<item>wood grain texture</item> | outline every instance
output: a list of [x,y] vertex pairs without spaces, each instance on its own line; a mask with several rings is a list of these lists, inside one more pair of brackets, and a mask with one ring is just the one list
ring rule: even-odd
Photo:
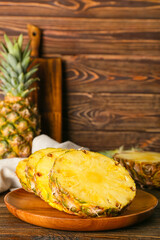
[[[10,214],[5,205],[3,199],[6,193],[0,195],[0,239],[11,240],[11,239],[18,240],[25,239],[30,240],[34,239],[38,240],[43,239],[48,240],[52,239],[59,240],[100,240],[104,239],[133,240],[137,240],[141,239],[148,240],[152,239],[153,240],[158,240],[160,233],[159,223],[160,219],[160,204],[157,208],[152,217],[142,223],[123,229],[107,231],[99,232],[79,232],[61,231],[49,229],[31,225],[26,223],[22,221]],[[160,201],[160,195],[158,190],[148,191],[154,194]]]
[[[36,25],[43,30],[43,45],[42,54],[47,57],[52,56],[55,54],[71,55],[78,54],[98,54],[121,55],[135,55],[142,56],[146,55],[151,57],[154,56],[159,58],[159,55],[160,19],[150,19],[149,21],[145,19],[131,19],[129,22],[128,19],[117,19],[75,18],[76,19],[64,17],[63,18],[49,17],[16,17],[0,16],[0,26],[2,26],[0,32],[0,39],[5,32],[11,36],[15,36],[18,34],[22,33],[26,34],[27,30],[26,27],[28,23]],[[7,21],[7,27],[5,26]]]
[[[145,141],[146,139],[150,139],[157,136],[159,138],[160,138],[160,134],[159,132],[141,131],[105,131],[103,130],[99,131],[95,131],[94,129],[91,131],[72,131],[68,130],[65,134],[66,138],[68,138],[72,141],[80,145],[81,146],[85,146],[89,148],[90,150],[99,151],[107,149],[113,149],[121,147],[119,146],[124,146],[126,150],[127,149],[139,146],[140,143]],[[159,144],[153,149],[153,148],[151,149],[159,152]]]
[[121,56],[109,55],[78,55],[74,56],[63,56],[64,66],[65,66],[66,86],[66,92],[95,92],[100,93],[98,92],[123,93],[160,93],[159,89],[160,85],[160,74],[159,72],[160,60],[156,60],[152,58],[147,58],[147,56],[141,56],[137,57],[133,56],[127,56],[119,55]]
[[28,34],[30,39],[31,52],[31,57],[39,57],[39,51],[41,40],[41,33],[40,29],[36,26],[29,24],[27,26],[28,30]]
[[39,58],[39,50],[41,42],[41,30],[36,26],[29,24],[27,26],[30,40],[31,56],[33,61],[33,65],[38,65],[38,70],[36,74],[39,77],[40,81],[37,87],[39,91],[34,91],[35,99],[38,105],[38,108],[41,114],[42,119],[41,117],[42,132],[47,134],[54,139],[60,143],[62,139],[62,64],[60,58],[51,58],[49,59]]
[[142,94],[112,93],[107,93],[72,93],[68,94],[68,108],[64,113],[64,118],[68,119],[69,128],[71,131],[82,130],[105,130],[124,131],[128,130],[135,131],[142,131],[146,130],[151,131],[160,131],[160,94]]
[[113,1],[109,0],[104,1],[98,0],[82,1],[84,0],[63,0],[51,1],[47,0],[31,1],[26,0],[20,1],[15,0],[11,1],[0,1],[0,15],[24,16],[42,16],[75,17],[83,17],[92,18],[90,17],[99,18],[129,18],[127,19],[138,18],[143,19],[159,18],[160,5],[159,1],[155,0],[129,0],[121,1],[117,0]]
[[[160,63],[160,2],[156,0],[140,0],[110,1],[92,0],[88,1],[78,0],[61,0],[51,1],[47,0],[27,1],[27,0],[0,1],[0,41],[5,31],[10,36],[16,36],[23,32],[26,43],[28,39],[27,26],[28,23],[38,26],[42,31],[42,44],[41,51],[42,57],[62,57],[63,63],[63,140],[72,140],[83,145],[87,145],[94,150],[104,148],[114,148],[120,145],[125,145],[130,146],[160,134],[159,115],[160,73],[159,69]],[[51,118],[47,110],[44,115],[46,120]],[[160,145],[157,140],[157,146],[153,145],[156,150],[160,151]]]

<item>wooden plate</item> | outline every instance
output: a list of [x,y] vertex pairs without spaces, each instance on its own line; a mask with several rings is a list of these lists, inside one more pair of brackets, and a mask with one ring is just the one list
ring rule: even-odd
[[29,223],[43,227],[62,230],[79,231],[97,231],[115,229],[126,227],[142,221],[147,218],[151,215],[158,202],[157,198],[150,194],[139,189],[136,196],[134,200],[123,215],[117,217],[93,218],[87,218],[87,219],[64,213],[52,208],[46,203],[38,197],[33,194],[34,193],[29,193],[22,189],[17,189],[17,190],[10,192],[5,196],[4,200],[7,207],[10,212],[17,217],[22,220]]

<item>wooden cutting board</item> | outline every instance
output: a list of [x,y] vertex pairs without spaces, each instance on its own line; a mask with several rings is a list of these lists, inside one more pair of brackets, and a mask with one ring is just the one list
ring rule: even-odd
[[33,59],[33,65],[39,64],[39,69],[36,75],[41,79],[38,83],[38,91],[34,91],[32,95],[33,101],[37,103],[41,116],[42,133],[44,133],[48,135],[60,143],[62,139],[62,63],[60,58],[39,58],[39,50],[41,39],[41,32],[39,28],[34,25],[28,24],[28,31],[31,42],[31,56]]

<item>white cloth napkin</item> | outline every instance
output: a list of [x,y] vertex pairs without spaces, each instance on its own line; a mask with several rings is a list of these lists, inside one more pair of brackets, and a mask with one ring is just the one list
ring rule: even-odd
[[[0,160],[0,193],[9,190],[7,189],[17,188],[21,187],[21,186],[17,177],[15,173],[16,167],[19,161],[25,158],[11,158],[9,159],[4,159]],[[82,147],[70,141],[65,141],[67,142],[60,143],[54,140],[48,136],[43,134],[34,138],[32,145],[32,153],[41,149],[44,149],[50,147],[57,148],[76,149],[86,149],[87,151],[87,148]]]

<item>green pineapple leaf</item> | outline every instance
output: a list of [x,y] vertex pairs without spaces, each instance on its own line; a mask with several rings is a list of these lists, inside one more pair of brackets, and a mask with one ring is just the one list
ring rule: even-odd
[[3,76],[0,76],[0,79],[4,86],[5,84],[6,88],[11,89],[13,87],[10,81],[9,83]]
[[25,71],[26,71],[30,63],[30,57],[25,57],[22,62],[22,66],[24,70]]
[[31,78],[24,84],[24,88],[27,89],[28,89],[29,86],[33,83],[40,80],[39,78]]
[[11,78],[12,77],[17,78],[18,76],[18,74],[16,72],[12,71],[10,73]]
[[28,78],[29,80],[30,78],[38,69],[38,65],[36,65],[28,72],[27,72],[25,76],[27,82]]
[[0,51],[0,53],[6,61],[6,58],[7,60],[8,54],[7,52]]
[[8,60],[7,58],[9,65],[10,63],[10,67],[11,65],[15,70],[17,65],[17,60],[16,59],[12,54],[8,54]]
[[21,93],[24,89],[24,84],[22,83],[20,83],[17,88],[18,92]]
[[37,89],[35,86],[34,88],[28,89],[25,91],[23,93],[22,97],[26,97],[27,96],[33,91]]
[[23,71],[23,69],[20,61],[16,66],[17,73],[20,75]]
[[4,77],[8,80],[10,80],[10,76],[6,70],[1,66],[0,65],[0,69],[3,74]]
[[20,49],[22,49],[23,41],[23,34],[20,34],[18,38],[18,41],[17,42]]
[[17,89],[16,88],[12,88],[10,92],[13,96],[20,96],[18,93]]
[[24,83],[25,81],[25,77],[23,71],[18,77],[20,83]]
[[12,67],[6,62],[3,60],[1,60],[1,64],[8,73],[8,74],[12,71],[14,71]]
[[18,44],[19,43],[15,43],[13,49],[14,53],[14,57],[15,56],[17,61],[21,61],[21,53],[20,48]]
[[23,54],[23,58],[27,57],[25,56],[30,56],[31,50],[29,50],[30,42],[31,41],[29,41],[24,50]]
[[12,86],[16,88],[18,85],[17,78],[12,77],[11,80],[11,82]]
[[8,51],[6,47],[2,42],[1,45],[1,46],[4,52],[7,53],[8,53]]
[[13,44],[12,43],[6,34],[4,34],[4,38],[7,46],[8,52],[11,54],[13,54]]
[[5,85],[2,85],[0,86],[3,92],[2,93],[2,94],[7,95],[8,91],[8,90]]
[[9,95],[25,97],[31,92],[37,88],[34,87],[30,88],[31,85],[35,82],[39,80],[38,78],[32,78],[32,76],[38,69],[39,64],[29,68],[30,67],[32,63],[32,59],[31,61],[30,56],[31,51],[29,48],[30,44],[30,40],[23,51],[23,48],[22,50],[23,44],[23,34],[19,35],[18,39],[16,40],[11,41],[7,35],[6,34],[4,35],[5,43],[1,43],[2,50],[1,53],[2,58],[1,61],[0,70],[2,74],[1,74],[0,78],[2,81],[1,90],[4,91],[4,94],[9,94]]

